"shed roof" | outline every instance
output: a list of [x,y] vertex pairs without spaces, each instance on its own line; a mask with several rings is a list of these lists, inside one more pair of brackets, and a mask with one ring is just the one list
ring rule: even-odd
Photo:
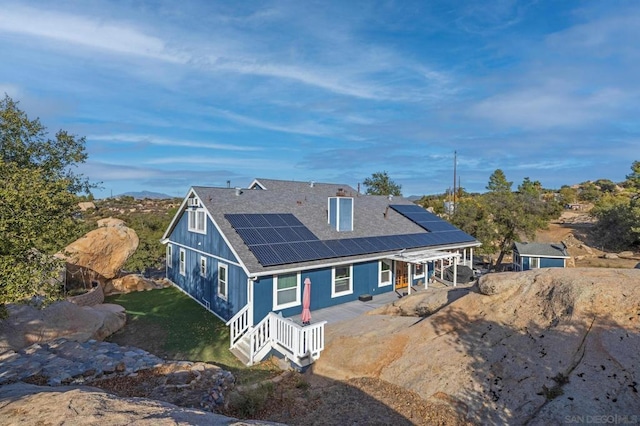
[[515,249],[521,256],[544,257],[569,258],[566,248],[563,243],[546,243],[524,242],[519,243],[517,242],[513,244]]

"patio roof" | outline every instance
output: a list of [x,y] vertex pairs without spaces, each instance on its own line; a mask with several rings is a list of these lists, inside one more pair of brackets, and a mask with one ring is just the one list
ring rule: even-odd
[[389,256],[388,259],[417,264],[423,264],[428,262],[446,259],[460,258],[460,253],[453,253],[445,251],[429,249],[430,250],[411,251],[413,252],[402,252]]

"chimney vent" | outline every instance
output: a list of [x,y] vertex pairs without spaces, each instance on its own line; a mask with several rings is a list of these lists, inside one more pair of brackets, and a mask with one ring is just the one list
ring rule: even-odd
[[236,187],[235,190],[235,194],[236,196],[240,196],[242,193],[242,191],[240,187]]
[[310,181],[309,184],[310,187],[313,188],[315,184],[315,183],[314,181]]

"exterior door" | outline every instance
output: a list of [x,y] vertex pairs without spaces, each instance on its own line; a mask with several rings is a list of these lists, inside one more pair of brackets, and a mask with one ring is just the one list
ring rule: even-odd
[[408,287],[408,272],[407,263],[399,261],[395,261],[395,290],[403,289]]

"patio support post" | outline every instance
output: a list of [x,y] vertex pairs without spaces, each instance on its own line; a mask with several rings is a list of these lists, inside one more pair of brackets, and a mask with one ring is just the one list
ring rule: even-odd
[[470,258],[471,264],[470,266],[473,271],[474,264],[473,259],[473,247],[471,247],[470,250]]
[[453,258],[453,286],[456,287],[457,285],[457,270],[458,258],[457,256]]
[[440,275],[440,279],[443,280],[444,278],[444,272],[443,274],[444,268],[444,258],[440,260],[441,266],[440,271],[441,271]]
[[408,281],[408,295],[411,295],[412,287],[412,283],[413,279],[412,274],[412,266],[413,264],[409,262],[407,262],[408,274],[407,273]]
[[428,264],[426,263],[422,263],[422,268],[424,272],[425,282],[424,287],[425,285],[425,291],[428,287],[429,273],[428,268]]

